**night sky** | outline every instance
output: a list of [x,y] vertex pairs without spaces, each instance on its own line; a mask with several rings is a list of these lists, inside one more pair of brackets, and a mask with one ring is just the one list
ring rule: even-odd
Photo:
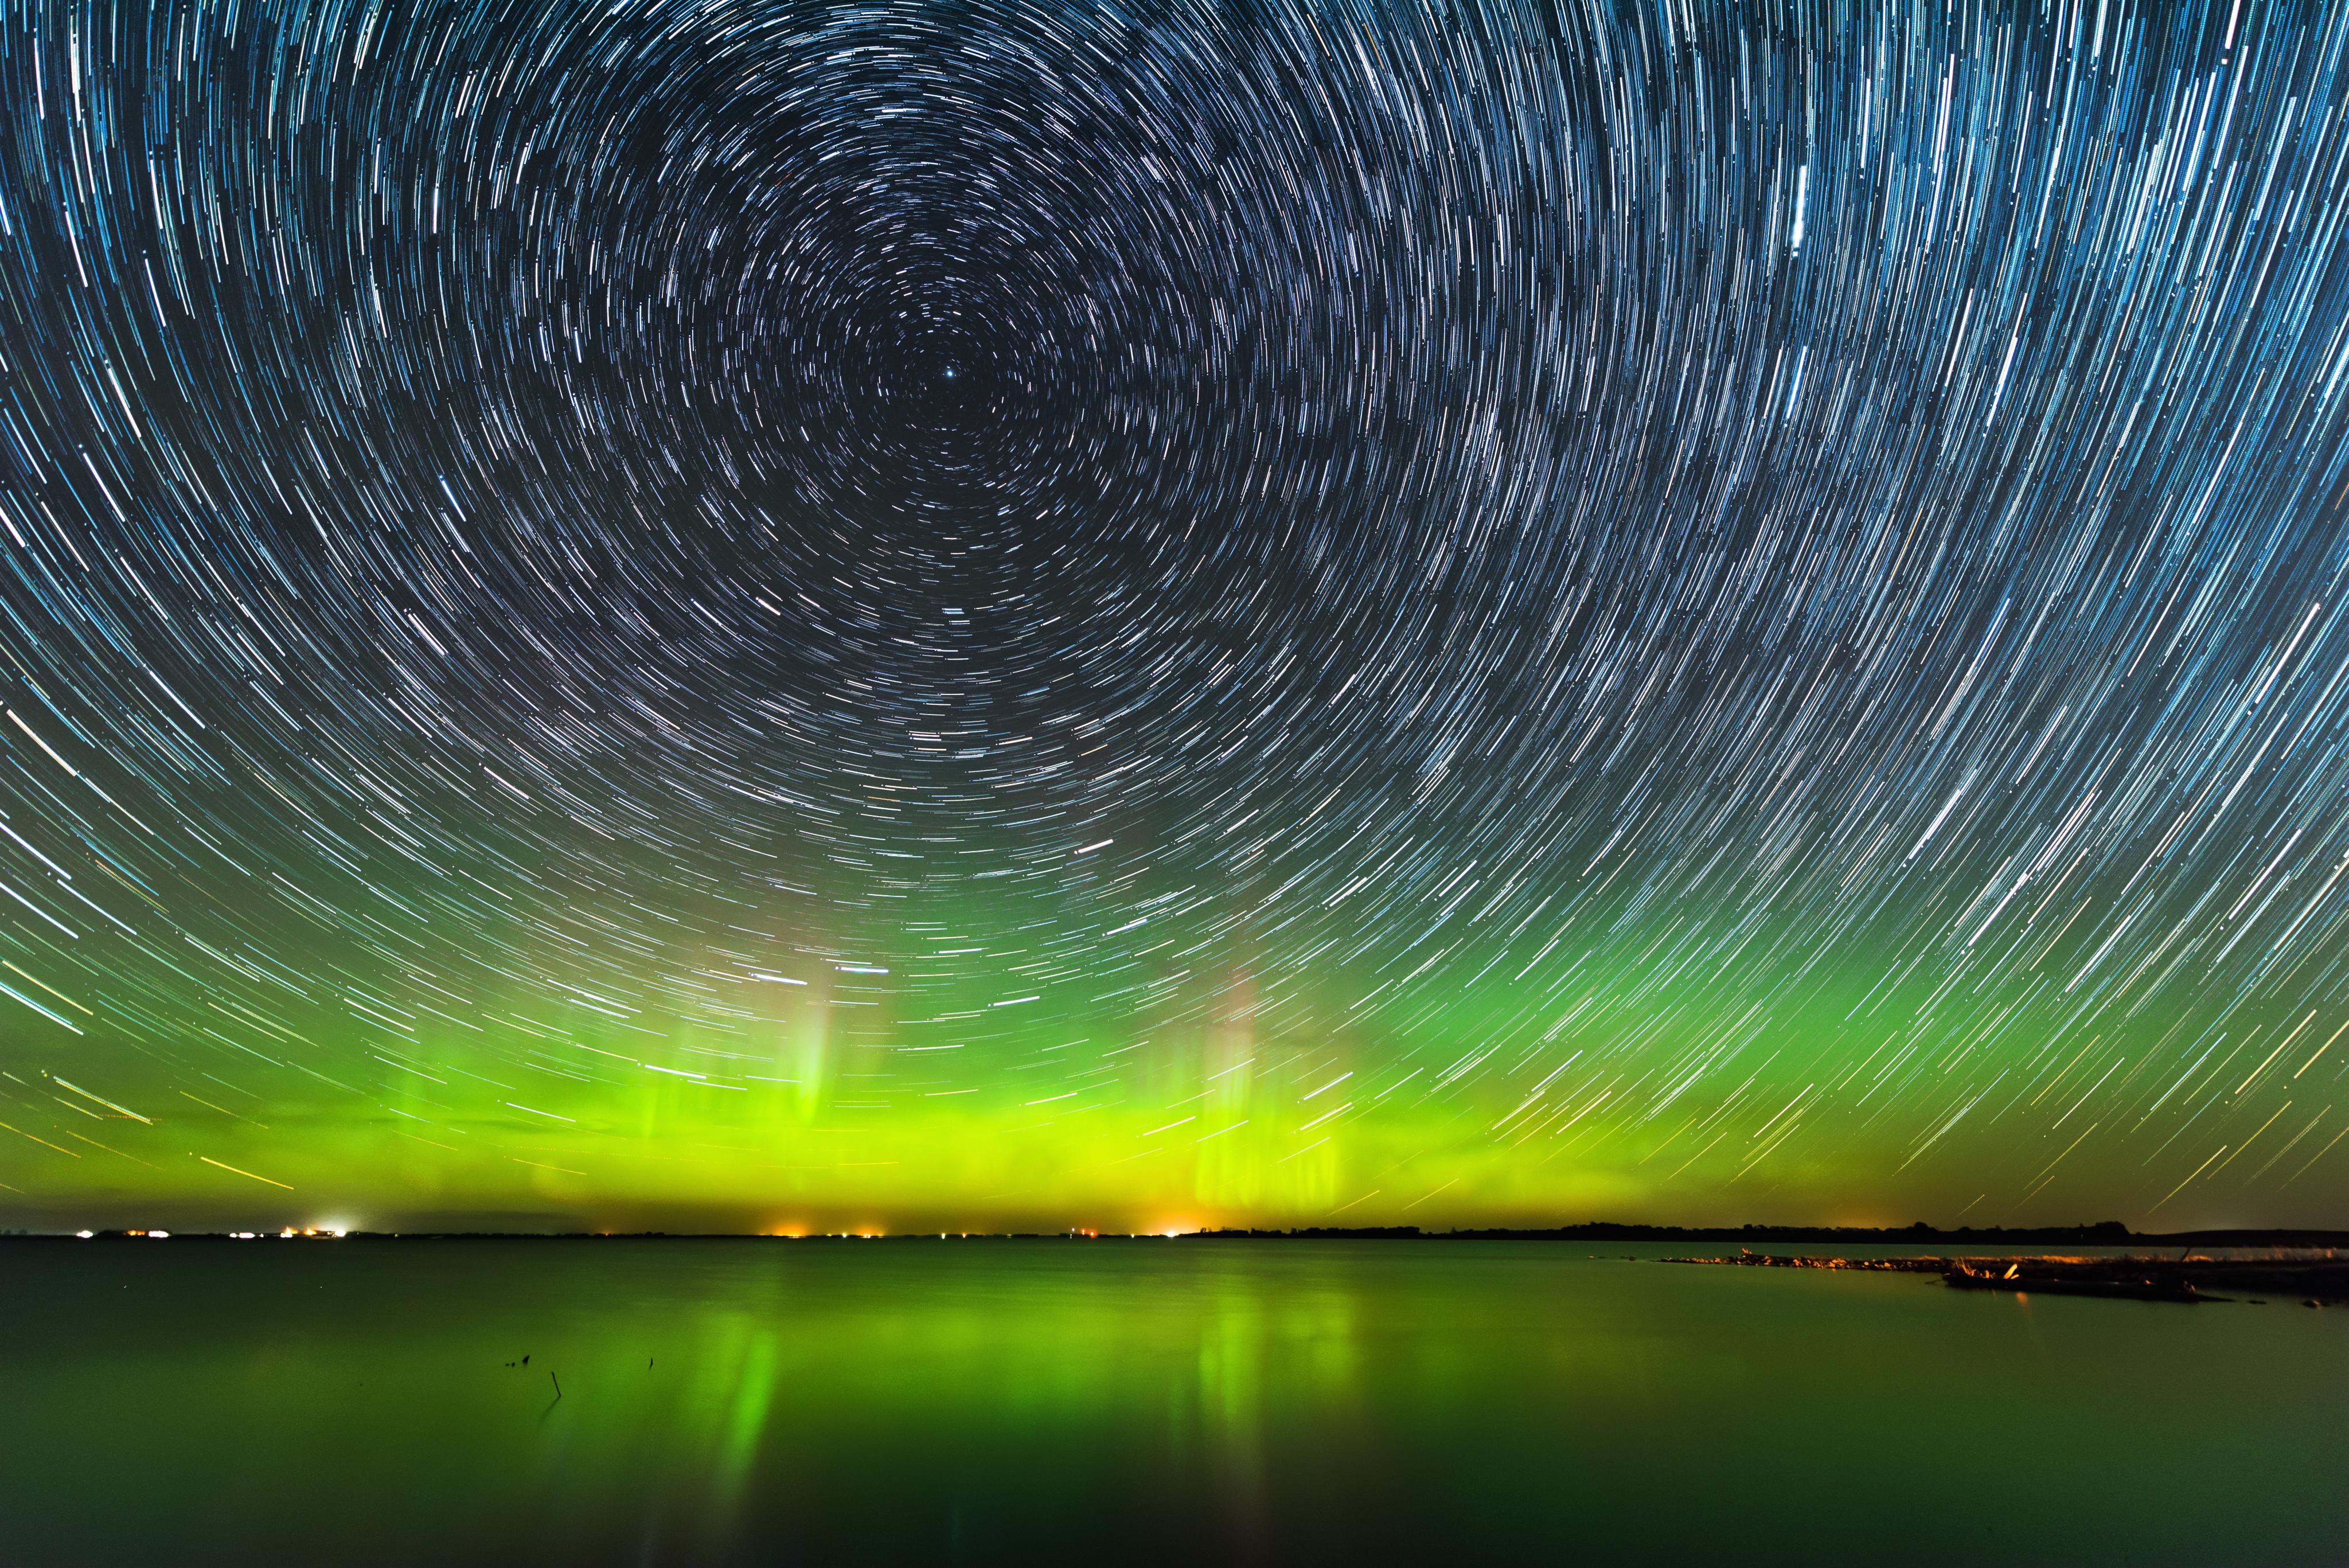
[[2349,8],[2313,4],[1774,5],[687,0],[23,0],[0,11],[0,1208],[9,1223],[817,1229],[1699,1220],[2341,1224],[2349,1190]]

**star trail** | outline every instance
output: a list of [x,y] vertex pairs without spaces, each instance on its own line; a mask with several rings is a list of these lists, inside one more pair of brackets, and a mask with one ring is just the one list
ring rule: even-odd
[[23,0],[0,23],[0,1201],[26,1221],[504,1222],[800,1228],[1625,1220],[2337,1224],[2349,1181],[2349,12],[2317,5],[1522,3],[650,0]]

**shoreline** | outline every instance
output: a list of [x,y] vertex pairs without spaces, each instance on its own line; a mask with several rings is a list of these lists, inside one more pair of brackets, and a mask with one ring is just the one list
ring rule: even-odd
[[2064,1294],[2180,1303],[2248,1302],[2258,1306],[2267,1300],[2211,1294],[2212,1290],[2232,1290],[2299,1300],[2309,1308],[2349,1300],[2349,1260],[2326,1248],[2319,1257],[2223,1258],[2192,1256],[2195,1251],[2225,1250],[2188,1247],[2176,1258],[2154,1255],[1847,1258],[1742,1252],[1733,1257],[1677,1257],[1661,1262],[1695,1265],[1935,1274],[1952,1289]]
[[819,1232],[795,1236],[751,1232],[605,1231],[280,1231],[252,1232],[110,1230],[80,1232],[18,1231],[0,1233],[0,1244],[41,1244],[81,1241],[344,1241],[360,1242],[488,1241],[591,1242],[618,1241],[775,1242],[850,1241],[1138,1241],[1189,1242],[1372,1241],[1436,1242],[1472,1241],[1768,1245],[1828,1243],[1847,1247],[2036,1247],[2066,1245],[2119,1249],[2349,1251],[2349,1230],[2214,1230],[2141,1234],[2110,1220],[2095,1225],[1940,1230],[1920,1224],[1901,1229],[1757,1225],[1690,1228],[1600,1222],[1550,1228],[1488,1228],[1429,1231],[1415,1227],[1319,1227],[1124,1233],[1078,1230],[1050,1232]]

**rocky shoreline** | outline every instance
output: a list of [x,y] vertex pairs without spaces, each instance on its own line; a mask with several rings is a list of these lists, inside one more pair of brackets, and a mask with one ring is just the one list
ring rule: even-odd
[[[2092,1296],[2132,1300],[2188,1303],[2244,1300],[2264,1305],[2269,1298],[2296,1299],[2310,1307],[2349,1301],[2349,1259],[2329,1250],[2319,1255],[2221,1258],[2186,1253],[2180,1256],[1865,1257],[1796,1256],[1742,1251],[1735,1256],[1670,1258],[1663,1262],[1692,1264],[1939,1274],[1952,1288]],[[2245,1293],[2240,1296],[2214,1294],[2219,1291]]]

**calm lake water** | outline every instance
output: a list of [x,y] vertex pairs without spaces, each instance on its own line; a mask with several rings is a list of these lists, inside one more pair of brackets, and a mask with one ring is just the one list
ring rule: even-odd
[[2156,1304],[1953,1292],[1929,1278],[1675,1267],[1553,1243],[858,1242],[170,1243],[0,1248],[0,1560],[8,1563],[312,1562],[1429,1561],[2342,1564],[2349,1552],[2349,1311]]

